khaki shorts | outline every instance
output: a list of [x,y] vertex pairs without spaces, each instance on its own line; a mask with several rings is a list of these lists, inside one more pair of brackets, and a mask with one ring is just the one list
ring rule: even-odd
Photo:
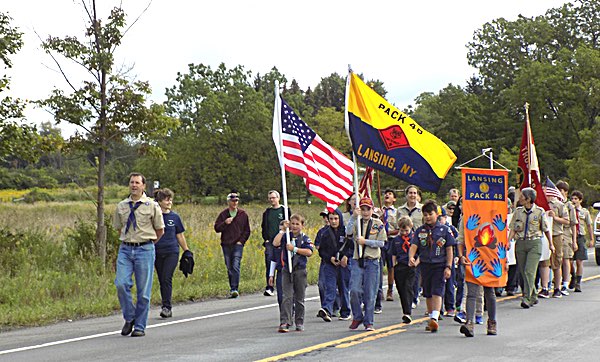
[[574,252],[572,242],[572,237],[565,237],[563,234],[562,242],[563,258],[566,259],[573,259],[574,255]]
[[551,254],[550,262],[550,266],[552,270],[556,270],[561,268],[563,256],[563,252],[562,235],[553,235],[552,240],[553,245],[555,249],[555,252]]

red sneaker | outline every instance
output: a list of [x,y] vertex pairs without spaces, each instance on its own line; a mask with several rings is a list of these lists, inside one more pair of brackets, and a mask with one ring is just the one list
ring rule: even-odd
[[428,324],[430,332],[434,333],[438,331],[439,326],[437,321],[435,319],[431,318]]
[[362,322],[361,320],[353,320],[350,325],[349,328],[350,329],[354,330],[358,328]]

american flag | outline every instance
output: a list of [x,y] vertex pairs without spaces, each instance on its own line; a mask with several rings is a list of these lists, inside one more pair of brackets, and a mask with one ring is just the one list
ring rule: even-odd
[[[304,178],[305,185],[311,194],[326,202],[328,210],[333,211],[353,193],[353,174],[354,164],[344,155],[323,141],[292,109],[282,98],[279,117],[275,114],[273,136],[281,161],[287,171]],[[281,135],[282,149],[279,150],[279,141],[276,135],[276,128],[281,127]]]
[[374,170],[371,166],[367,166],[364,174],[360,181],[358,193],[359,193],[360,197],[367,197],[372,198],[371,196],[371,192],[373,181]]
[[555,197],[560,201],[564,203],[565,199],[560,191],[551,180],[547,176],[545,184],[546,190],[546,195],[550,197]]

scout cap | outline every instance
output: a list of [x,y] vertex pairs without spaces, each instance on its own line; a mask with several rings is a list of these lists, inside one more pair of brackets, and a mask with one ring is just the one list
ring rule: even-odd
[[364,197],[360,199],[359,207],[366,206],[373,208],[373,202],[371,198],[367,197]]

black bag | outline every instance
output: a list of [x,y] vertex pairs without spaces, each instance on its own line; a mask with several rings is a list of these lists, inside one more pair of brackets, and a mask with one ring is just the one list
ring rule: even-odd
[[187,279],[188,274],[192,274],[193,273],[194,265],[193,253],[191,251],[187,250],[185,251],[184,251],[180,260],[179,267],[179,268],[182,272]]

